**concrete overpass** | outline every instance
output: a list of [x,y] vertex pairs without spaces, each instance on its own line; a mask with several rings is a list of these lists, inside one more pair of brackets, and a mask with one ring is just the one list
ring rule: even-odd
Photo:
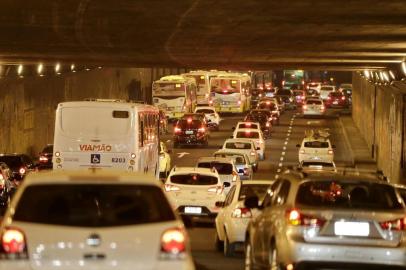
[[[405,123],[405,86],[401,79],[406,76],[401,64],[406,54],[406,6],[403,0],[374,2],[363,0],[342,2],[337,0],[247,1],[186,0],[169,2],[160,0],[140,1],[77,0],[67,1],[52,1],[40,0],[32,3],[20,0],[8,0],[0,2],[0,51],[1,73],[0,87],[1,131],[1,151],[22,151],[36,153],[43,144],[52,141],[54,109],[57,103],[64,100],[75,100],[87,97],[126,98],[146,92],[153,79],[165,74],[181,72],[185,68],[245,69],[260,70],[295,68],[321,70],[378,71],[363,78],[357,73],[353,73],[354,93],[353,118],[366,140],[371,152],[371,156],[393,181],[402,181],[406,176]],[[57,62],[60,66],[60,76],[56,70]],[[44,66],[39,73],[39,63]],[[19,64],[24,66],[19,74]],[[82,66],[82,71],[74,69]]]

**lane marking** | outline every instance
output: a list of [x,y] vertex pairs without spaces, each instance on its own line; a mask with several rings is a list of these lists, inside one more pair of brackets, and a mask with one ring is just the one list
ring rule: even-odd
[[281,163],[279,163],[278,166],[281,167],[284,165]]
[[284,144],[287,145],[288,143],[287,139]]
[[181,152],[183,153],[176,153],[178,154],[178,158],[181,158],[185,156],[185,155],[189,155],[191,153],[185,152]]
[[287,137],[290,137],[290,134],[287,134]]
[[283,161],[284,159],[284,157],[282,157],[281,156],[280,161]]
[[286,146],[283,146],[283,150],[286,150]]
[[285,152],[282,152],[282,156],[286,155],[285,154]]
[[279,175],[275,175],[275,179],[278,179],[279,177]]
[[278,168],[277,173],[280,173],[281,171],[281,169],[279,169]]

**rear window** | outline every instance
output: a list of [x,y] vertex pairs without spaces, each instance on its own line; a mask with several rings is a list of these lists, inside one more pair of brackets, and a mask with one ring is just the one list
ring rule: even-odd
[[42,152],[45,153],[53,153],[53,145],[49,145],[45,147]]
[[270,110],[274,110],[276,109],[276,105],[273,103],[269,103],[263,102],[265,103],[260,103],[259,106],[260,109],[267,109],[269,108]]
[[225,148],[230,149],[251,149],[251,143],[242,143],[237,142],[233,143],[226,143],[226,144]]
[[245,165],[246,163],[246,161],[243,155],[229,154],[220,154],[221,153],[213,155],[216,157],[225,157],[232,158],[236,166],[237,165]]
[[334,88],[330,86],[322,86],[321,89],[321,91],[332,91]]
[[343,95],[341,93],[337,92],[332,92],[331,91],[330,96],[335,97],[340,97]]
[[306,104],[310,105],[314,105],[312,104],[317,105],[321,105],[322,103],[322,101],[320,100],[308,100],[307,99]]
[[40,185],[30,186],[26,188],[17,206],[14,216],[14,221],[66,226],[91,227],[106,227],[125,226],[170,221],[176,219],[169,204],[160,188],[153,186],[121,185],[69,185],[59,184],[57,185]]
[[237,132],[236,137],[239,138],[244,138],[255,139],[259,138],[259,133],[257,132],[247,131],[243,131],[241,132]]
[[290,95],[288,96],[292,95],[292,92],[289,90],[279,90],[277,93],[277,95]]
[[378,210],[394,210],[403,209],[403,205],[398,199],[394,188],[388,185],[364,181],[364,182],[352,180],[354,181],[340,181],[336,182],[332,181],[310,181],[300,185],[296,198],[296,204],[312,207],[321,208],[357,209]]
[[201,127],[202,126],[202,122],[199,120],[190,120],[192,121],[184,120],[179,120],[177,124],[178,127],[183,128],[191,128],[196,129]]
[[228,174],[226,175],[232,174],[233,170],[233,166],[229,163],[211,162],[202,162],[198,164],[198,167],[203,168],[216,168],[219,174]]
[[173,184],[190,185],[217,185],[218,183],[218,178],[212,176],[197,174],[178,174],[180,175],[175,175],[171,176],[170,180]]
[[257,124],[253,124],[251,123],[249,124],[240,124],[239,123],[238,128],[242,129],[240,128],[247,128],[258,129],[258,125]]
[[247,185],[242,185],[240,191],[238,200],[241,201],[249,197],[256,196],[258,197],[260,201],[262,201],[267,193],[267,191],[270,185],[266,184],[267,185],[261,184],[251,184]]
[[315,148],[327,148],[329,147],[329,143],[328,142],[316,141],[309,141],[311,142],[306,142],[304,143],[304,147]]
[[199,109],[195,111],[197,112],[195,113],[213,114],[214,112],[214,110],[208,109]]

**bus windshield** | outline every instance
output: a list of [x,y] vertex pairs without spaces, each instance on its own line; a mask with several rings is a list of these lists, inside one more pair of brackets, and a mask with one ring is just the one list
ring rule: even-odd
[[211,85],[211,91],[214,92],[221,94],[228,94],[239,93],[240,91],[240,82],[239,80],[231,79],[223,79],[217,78],[212,80]]
[[66,107],[61,110],[61,128],[64,133],[79,136],[89,136],[106,137],[128,135],[131,127],[131,117],[128,111],[122,110],[115,110],[111,108],[101,107]]
[[185,85],[180,83],[154,83],[153,86],[153,96],[185,96]]

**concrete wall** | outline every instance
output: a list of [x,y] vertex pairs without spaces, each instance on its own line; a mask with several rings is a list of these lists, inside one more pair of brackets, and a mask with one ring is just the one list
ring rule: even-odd
[[355,73],[353,75],[353,117],[354,121],[371,150],[371,154],[377,162],[377,165],[392,182],[401,182],[406,183],[402,156],[405,149],[403,144],[404,122],[405,121],[403,113],[404,107],[403,97],[406,93],[406,85],[401,82],[397,82],[393,85],[387,86],[377,86],[368,82]]
[[6,153],[15,152],[24,152],[36,157],[47,143],[53,143],[55,112],[56,107],[59,102],[81,100],[85,98],[103,98],[126,99],[130,97],[151,101],[151,82],[161,76],[175,72],[185,72],[181,70],[129,68],[125,69],[106,68],[66,74],[58,76],[50,76],[42,77],[34,76],[18,79],[12,79],[4,78],[0,80],[0,139],[0,152]]

